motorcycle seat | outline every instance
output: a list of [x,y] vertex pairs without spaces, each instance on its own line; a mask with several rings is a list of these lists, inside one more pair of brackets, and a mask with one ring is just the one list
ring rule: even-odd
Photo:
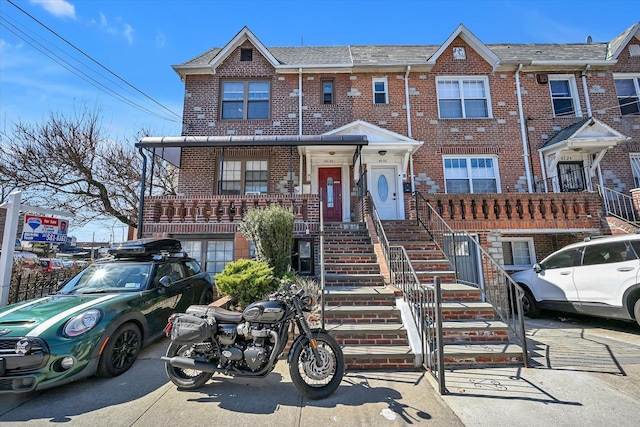
[[213,312],[214,317],[218,323],[236,323],[238,324],[242,322],[242,313],[235,311],[228,310],[220,307],[210,307],[210,312]]

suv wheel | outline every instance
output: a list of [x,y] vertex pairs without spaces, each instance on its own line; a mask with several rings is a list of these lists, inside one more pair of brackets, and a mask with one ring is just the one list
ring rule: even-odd
[[524,291],[524,295],[522,299],[523,316],[524,315],[531,318],[535,318],[540,314],[540,310],[535,299],[533,295],[529,289],[522,285],[521,285]]
[[636,322],[640,325],[640,299],[638,300],[637,300],[634,306],[634,313]]

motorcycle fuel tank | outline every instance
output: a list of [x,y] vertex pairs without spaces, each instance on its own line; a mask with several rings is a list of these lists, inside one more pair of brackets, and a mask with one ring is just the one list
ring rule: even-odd
[[244,311],[243,318],[250,322],[271,323],[282,320],[286,311],[286,307],[284,303],[280,301],[261,301],[250,304]]

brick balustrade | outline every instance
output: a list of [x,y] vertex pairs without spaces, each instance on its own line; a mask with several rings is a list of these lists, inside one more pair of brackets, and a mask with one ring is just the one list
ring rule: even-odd
[[[452,228],[457,229],[477,230],[514,228],[527,229],[531,228],[541,229],[545,228],[592,229],[601,227],[600,219],[604,212],[601,198],[595,193],[502,193],[500,194],[422,194],[426,199]],[[411,217],[415,217],[415,203],[410,203]]]
[[143,235],[202,233],[234,233],[245,212],[250,209],[264,207],[274,204],[293,208],[297,230],[304,233],[307,227],[313,231],[317,228],[319,220],[319,200],[318,195],[259,194],[261,195],[252,195],[192,196],[145,196],[143,223]]

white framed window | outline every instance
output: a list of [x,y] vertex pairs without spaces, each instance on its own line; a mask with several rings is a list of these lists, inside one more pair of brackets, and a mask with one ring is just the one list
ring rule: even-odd
[[221,119],[250,120],[269,119],[270,89],[270,83],[267,81],[227,81],[222,83],[222,96]]
[[630,162],[633,175],[635,188],[640,188],[640,153],[630,153]]
[[614,74],[614,80],[619,104],[622,115],[640,115],[640,74]]
[[188,255],[199,263],[202,269],[213,275],[222,271],[228,262],[234,261],[234,242],[230,239],[214,239],[210,240],[181,240],[182,248]]
[[510,237],[502,239],[502,245],[504,264],[505,269],[509,271],[516,270],[523,270],[531,267],[536,261],[533,238],[525,237]]
[[437,91],[439,114],[439,118],[488,118],[492,116],[488,81],[487,76],[473,76],[471,77],[437,77]]
[[578,92],[576,84],[576,80],[574,75],[549,75],[549,84],[553,107],[554,116],[558,117],[563,116],[571,116],[582,117],[582,113],[578,96]]
[[207,273],[215,274],[221,272],[228,263],[234,261],[234,244],[233,240],[208,240],[206,243],[206,259],[205,264]]
[[268,160],[225,160],[220,166],[219,194],[224,195],[255,194],[263,194],[268,192]]
[[373,90],[373,100],[374,104],[388,104],[388,86],[387,77],[381,78],[372,78]]
[[495,156],[461,156],[451,157],[447,156],[443,158],[444,166],[445,188],[446,193],[452,194],[477,193],[501,193],[500,186],[497,159]]

